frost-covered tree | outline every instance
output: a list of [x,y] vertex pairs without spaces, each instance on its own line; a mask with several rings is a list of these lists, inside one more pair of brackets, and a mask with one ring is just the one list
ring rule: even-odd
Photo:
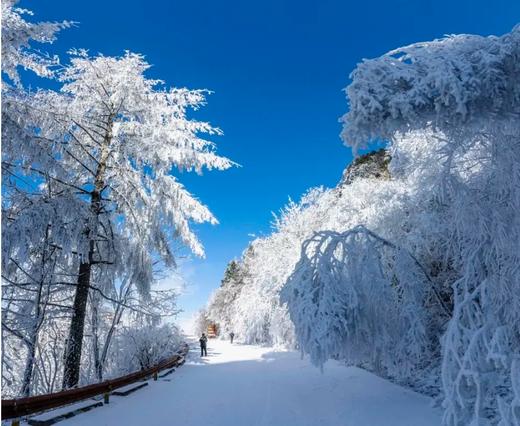
[[[59,267],[63,265],[59,251],[50,244],[49,229],[40,244],[32,248],[23,259],[11,258],[7,266],[2,272],[2,335],[7,344],[2,354],[3,367],[11,371],[5,371],[4,382],[11,389],[16,388],[19,380],[20,394],[24,396],[30,396],[33,386],[34,371],[41,332],[49,321],[63,314],[64,307],[61,302],[65,294],[70,294],[67,288],[60,284]],[[17,377],[18,369],[13,365],[24,359],[23,374]],[[19,350],[10,350],[13,345]],[[23,370],[20,364],[19,370]]]
[[147,367],[171,355],[172,351],[176,350],[180,343],[181,335],[176,327],[162,322],[163,318],[174,318],[179,311],[176,306],[177,293],[172,290],[160,290],[152,288],[149,296],[144,300],[140,295],[135,285],[130,282],[127,276],[122,283],[112,290],[107,296],[92,290],[89,295],[89,314],[86,320],[90,333],[90,338],[86,340],[85,355],[81,375],[81,382],[90,383],[94,381],[101,381],[105,378],[117,376]]
[[255,239],[244,252],[238,264],[240,278],[238,282],[233,281],[227,286],[225,278],[222,287],[216,290],[208,306],[208,313],[213,320],[219,323],[226,332],[233,331],[239,340],[246,343],[275,344],[290,347],[295,345],[293,326],[286,309],[279,301],[279,293],[299,258],[301,242],[319,228],[326,214],[312,214],[316,202],[324,192],[320,188],[309,191],[298,204],[291,201],[275,218],[273,224],[273,233],[269,236]]
[[[344,118],[343,138],[355,149],[373,138],[386,138],[392,141],[395,174],[404,173],[416,176],[417,192],[441,204],[445,226],[440,240],[445,246],[446,254],[459,276],[453,283],[454,311],[443,339],[442,376],[446,425],[483,424],[487,422],[520,425],[519,359],[520,355],[520,298],[520,277],[518,268],[520,251],[520,224],[518,214],[520,195],[520,76],[520,26],[502,37],[454,36],[428,43],[421,43],[395,50],[380,58],[362,63],[353,74],[353,81],[347,90],[351,108]],[[428,164],[413,162],[413,150],[422,149],[420,137],[416,146],[405,136],[413,130],[429,134]]]
[[[63,279],[57,271],[68,263],[68,259],[62,255],[52,243],[51,231],[48,227],[34,240],[32,245],[25,245],[25,235],[18,235],[18,247],[3,259],[2,276],[3,283],[2,288],[2,381],[9,388],[8,393],[20,386],[19,394],[26,396],[32,393],[37,359],[41,355],[39,350],[41,333],[49,319],[63,314],[62,296],[68,292],[60,283]],[[2,197],[2,223],[4,231],[13,221],[20,219],[34,205],[43,200],[42,205],[52,206],[53,188],[49,184],[45,191],[37,190],[38,184],[46,181],[44,175],[36,182],[26,180],[11,167],[12,163],[24,161],[13,154],[20,146],[30,151],[34,146],[24,132],[11,108],[11,99],[23,99],[27,97],[19,73],[20,69],[28,70],[41,77],[52,77],[59,62],[57,56],[51,56],[36,49],[34,43],[52,43],[59,31],[70,26],[70,22],[53,23],[49,22],[34,23],[24,19],[32,15],[31,11],[16,7],[18,0],[7,0],[2,2]],[[23,367],[16,364],[23,360]],[[7,243],[3,233],[3,244]],[[24,371],[20,376],[18,369]]]
[[[176,306],[177,292],[171,289],[160,290],[152,287],[144,299],[135,284],[130,279],[132,275],[126,274],[123,279],[104,291],[90,291],[89,296],[89,314],[86,320],[90,331],[90,338],[88,342],[86,366],[83,370],[84,382],[102,381],[106,373],[111,374],[119,370],[119,366],[118,340],[124,338],[121,333],[130,333],[147,327],[152,332],[163,325],[162,318],[173,318],[180,312]],[[94,276],[94,282],[100,281],[100,277]]]
[[[45,43],[49,44],[54,42],[58,32],[71,26],[71,22],[66,21],[57,23],[45,22],[36,23],[28,21],[23,18],[34,14],[29,10],[16,7],[18,0],[6,0],[1,3],[2,17],[2,41],[1,45],[2,69],[2,168],[3,178],[17,176],[9,170],[8,165],[13,162],[24,161],[29,153],[38,151],[38,147],[33,144],[33,140],[27,136],[20,121],[16,110],[12,111],[14,99],[25,103],[26,107],[30,107],[19,73],[20,69],[28,70],[41,77],[54,78],[59,61],[57,56],[51,56],[35,48],[35,44]],[[20,155],[22,148],[25,155]],[[20,184],[17,189],[24,186]]]
[[[128,53],[118,58],[99,56],[91,58],[84,52],[78,52],[60,73],[59,80],[63,85],[59,92],[40,91],[30,97],[31,108],[22,100],[15,98],[10,101],[17,120],[23,124],[27,137],[36,141],[39,151],[26,154],[20,150],[12,155],[28,160],[8,166],[36,179],[42,174],[60,189],[59,197],[55,197],[53,207],[45,209],[36,203],[23,217],[7,226],[4,248],[4,258],[16,249],[12,242],[17,240],[17,235],[24,235],[28,246],[51,224],[54,234],[54,242],[63,251],[75,255],[79,260],[73,310],[65,360],[64,387],[74,386],[78,382],[86,309],[93,270],[104,268],[115,276],[131,271],[131,279],[145,295],[153,279],[152,262],[158,257],[171,266],[173,259],[169,242],[178,238],[197,255],[203,255],[203,248],[189,227],[189,221],[217,223],[211,213],[184,188],[173,174],[173,170],[227,169],[232,163],[214,153],[214,144],[200,137],[200,133],[217,134],[221,132],[207,123],[187,119],[187,110],[196,109],[204,103],[204,91],[164,88],[161,81],[148,79],[144,75],[149,66],[140,55]],[[52,211],[47,215],[42,215],[41,210]]]
[[[165,267],[173,260],[171,241],[182,237],[195,252],[201,254],[201,247],[189,230],[187,222],[198,215],[199,220],[212,216],[178,185],[176,190],[166,191],[157,185],[153,194],[147,182],[156,179],[157,169],[162,178],[168,162],[165,156],[174,154],[170,169],[200,169],[207,166],[221,168],[227,160],[215,157],[211,143],[196,139],[199,132],[219,132],[206,124],[188,121],[185,110],[203,103],[204,92],[171,89],[167,95],[159,82],[145,81],[141,99],[135,99],[138,88],[129,91],[133,102],[141,102],[131,114],[127,104],[113,122],[134,122],[134,134],[128,129],[118,142],[125,143],[130,139],[163,138],[164,144],[141,143],[149,152],[141,162],[137,147],[125,157],[136,176],[141,172],[142,185],[128,189],[116,182],[130,194],[139,187],[143,192],[133,198],[122,193],[114,203],[113,198],[100,201],[111,218],[97,221],[92,213],[93,178],[80,173],[78,169],[97,165],[101,146],[93,139],[86,143],[78,129],[100,138],[100,121],[95,122],[96,114],[104,113],[95,103],[107,105],[106,99],[92,99],[92,105],[82,104],[91,115],[69,109],[76,94],[86,100],[88,90],[93,92],[108,84],[98,75],[100,84],[73,91],[29,93],[25,91],[19,69],[29,70],[41,77],[59,78],[64,85],[76,77],[64,77],[74,66],[60,67],[58,58],[34,49],[35,43],[52,43],[60,30],[69,27],[72,23],[34,23],[30,21],[31,12],[16,7],[17,1],[2,1],[2,222],[3,226],[2,307],[2,383],[5,394],[11,396],[55,392],[63,380],[63,356],[71,319],[70,311],[82,258],[88,257],[89,242],[85,231],[92,220],[105,230],[108,223],[114,226],[108,238],[98,233],[90,277],[85,323],[91,332],[85,343],[82,359],[81,381],[87,383],[137,368],[135,362],[120,356],[129,349],[123,344],[122,323],[127,334],[143,329],[159,338],[161,318],[177,313],[175,292],[148,288],[156,275],[159,259]],[[142,203],[132,211],[142,213],[140,228],[162,227],[154,247],[147,240],[136,250],[138,235],[133,236],[117,203],[137,200]],[[143,204],[161,202],[161,195],[171,203],[153,217],[148,217]],[[152,103],[152,97],[157,101],[156,116],[146,110]],[[102,192],[104,196],[118,189],[105,187]],[[156,160],[150,165],[153,150],[158,147]],[[66,146],[75,140],[77,147]],[[161,122],[154,130],[154,120]],[[82,118],[75,123],[76,113]],[[120,150],[117,155],[126,155]]]
[[159,327],[149,325],[141,327],[126,327],[121,334],[118,344],[117,354],[114,358],[119,366],[119,374],[123,374],[139,370],[148,368],[173,355],[177,352],[181,343],[181,336],[178,330],[175,326],[165,324]]
[[[329,358],[339,358],[373,368],[384,367],[383,374],[415,384],[430,370],[432,384],[442,381],[446,425],[486,424],[517,425],[520,419],[518,382],[519,330],[518,268],[520,248],[520,224],[517,217],[519,194],[519,71],[520,33],[518,27],[503,37],[456,36],[430,43],[412,45],[359,65],[347,90],[351,107],[344,119],[343,139],[356,150],[376,139],[391,140],[390,182],[357,179],[341,189],[341,198],[328,206],[329,218],[320,232],[304,244],[300,261],[282,292],[290,311],[302,349],[320,363]],[[420,361],[429,359],[427,370]]]
[[205,308],[201,308],[196,314],[195,317],[194,326],[194,330],[195,334],[199,336],[203,333],[207,333],[208,327],[211,323],[211,321]]
[[208,303],[207,310],[208,317],[214,322],[218,324],[220,330],[222,335],[226,335],[234,329],[232,319],[234,315],[235,302],[244,284],[243,277],[243,273],[241,270],[241,265],[237,260],[232,260],[227,266],[220,286],[213,294]]
[[34,43],[51,43],[55,41],[57,32],[71,26],[72,22],[43,22],[35,23],[27,21],[24,16],[30,16],[34,14],[29,10],[17,7],[18,0],[4,0],[2,4],[2,45],[1,49],[2,63],[2,72],[6,74],[12,82],[18,86],[22,84],[19,74],[19,68],[31,71],[42,77],[51,77],[52,69],[58,62],[58,58],[41,52],[34,47]]
[[451,314],[424,266],[408,251],[370,231],[363,224],[342,233],[327,231],[318,232],[303,244],[302,255],[293,273],[282,290],[281,299],[287,302],[302,351],[309,354],[313,362],[321,366],[328,359],[342,359],[351,364],[369,366],[380,374],[397,378],[409,377],[429,365],[438,353],[438,317],[447,319]]

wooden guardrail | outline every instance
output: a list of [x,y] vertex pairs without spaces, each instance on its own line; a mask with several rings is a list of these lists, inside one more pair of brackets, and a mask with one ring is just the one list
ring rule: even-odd
[[182,348],[172,357],[159,363],[152,367],[114,379],[109,380],[99,383],[54,393],[16,399],[1,400],[1,420],[17,418],[44,411],[70,404],[99,395],[105,395],[105,402],[108,402],[108,395],[114,390],[133,383],[144,378],[153,376],[156,381],[157,375],[161,370],[175,367],[182,364],[189,349],[188,345],[184,344]]

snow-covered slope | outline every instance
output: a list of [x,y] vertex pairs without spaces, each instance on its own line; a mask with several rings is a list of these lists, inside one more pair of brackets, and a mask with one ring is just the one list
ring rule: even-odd
[[191,353],[189,362],[167,378],[171,381],[161,380],[125,398],[112,398],[111,404],[63,422],[64,426],[111,425],[139,426],[143,425],[224,426],[240,425],[291,426],[327,426],[437,426],[441,424],[441,412],[431,407],[431,399],[385,381],[363,370],[351,367],[345,367],[336,362],[327,362],[323,374],[297,353],[256,346],[234,345],[222,341],[210,340],[207,358],[200,358],[196,350]]

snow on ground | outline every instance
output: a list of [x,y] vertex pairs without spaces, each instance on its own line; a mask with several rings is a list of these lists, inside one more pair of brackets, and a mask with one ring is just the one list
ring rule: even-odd
[[343,366],[335,362],[327,363],[323,374],[295,352],[274,351],[270,348],[230,344],[220,340],[209,340],[208,357],[200,358],[198,348],[193,349],[186,364],[166,378],[171,381],[161,380],[126,397],[112,397],[110,405],[98,408],[61,423],[65,426],[110,425],[140,426],[144,425],[223,426],[243,425],[252,426],[409,426],[437,426],[441,424],[441,411],[431,407],[431,399],[381,379],[361,369]]

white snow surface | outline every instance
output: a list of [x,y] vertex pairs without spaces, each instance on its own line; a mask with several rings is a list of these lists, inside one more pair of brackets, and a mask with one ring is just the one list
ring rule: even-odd
[[238,425],[257,426],[317,425],[326,426],[439,426],[441,422],[441,411],[432,407],[431,399],[393,384],[361,369],[345,366],[333,361],[326,362],[323,374],[306,359],[302,360],[299,353],[291,351],[279,351],[272,348],[243,345],[231,345],[228,341],[210,340],[208,346],[208,357],[200,358],[195,343],[185,365],[166,378],[155,383],[126,397],[112,397],[110,404],[59,423],[65,425],[111,425],[139,426],[145,425],[222,426]]

